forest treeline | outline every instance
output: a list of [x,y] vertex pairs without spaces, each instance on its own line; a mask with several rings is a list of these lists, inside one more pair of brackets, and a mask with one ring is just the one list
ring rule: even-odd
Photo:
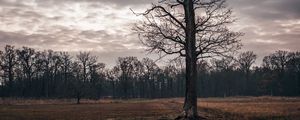
[[[119,57],[115,65],[111,68],[106,68],[104,63],[98,62],[97,57],[92,55],[88,52],[80,52],[75,57],[66,52],[56,52],[52,50],[38,51],[32,48],[25,47],[19,48],[8,45],[0,52],[0,97],[48,98],[77,98],[78,102],[82,98],[97,99],[105,97],[116,98],[155,98],[178,97],[184,97],[185,76],[184,63],[181,59],[172,60],[167,66],[160,67],[152,60],[148,58],[144,58],[140,60],[136,57]],[[208,61],[199,60],[197,64],[198,74],[199,77],[197,81],[198,87],[197,94],[201,97],[247,96],[273,95],[276,96],[300,96],[300,52],[277,51],[263,58],[262,66],[253,66],[257,56],[251,51],[241,53],[236,57],[229,57],[217,59],[212,59]]]

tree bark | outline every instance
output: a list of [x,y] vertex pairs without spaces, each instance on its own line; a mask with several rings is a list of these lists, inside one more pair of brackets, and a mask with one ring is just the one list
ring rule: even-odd
[[186,53],[186,87],[185,96],[184,107],[184,111],[186,118],[191,119],[196,119],[198,118],[197,107],[197,99],[196,84],[197,74],[196,63],[197,59],[195,41],[196,43],[196,39],[195,34],[196,34],[195,15],[193,1],[191,0],[184,0],[184,5],[186,28],[185,35],[186,33],[186,43],[185,47]]

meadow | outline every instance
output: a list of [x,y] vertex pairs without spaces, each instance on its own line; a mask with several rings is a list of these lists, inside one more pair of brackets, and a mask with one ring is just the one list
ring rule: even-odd
[[[76,104],[76,100],[68,99],[41,99],[37,100],[31,99],[18,99],[4,98],[0,100],[0,119],[3,120],[74,120],[124,120],[133,120],[148,120],[159,119],[164,120],[173,119],[180,114],[183,102],[183,98],[157,99],[141,99],[119,100],[104,99],[98,100],[82,100],[82,104]],[[209,120],[214,120],[218,119],[221,120],[226,119],[239,120],[243,119],[244,120],[298,120],[300,117],[300,98],[296,97],[271,97],[265,96],[263,97],[239,97],[217,98],[199,98],[198,104],[199,110],[199,114],[203,117]]]

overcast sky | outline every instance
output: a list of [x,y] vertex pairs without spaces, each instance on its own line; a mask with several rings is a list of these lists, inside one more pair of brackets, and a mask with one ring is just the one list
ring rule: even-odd
[[[100,61],[110,65],[114,64],[118,56],[136,56],[140,58],[148,56],[139,42],[137,35],[133,34],[130,26],[140,20],[128,9],[131,8],[138,12],[144,11],[151,3],[157,1],[145,0],[0,0],[0,48],[2,49],[7,44],[16,46],[18,48],[22,46],[28,46],[39,50],[50,49],[57,51],[68,51],[73,53],[80,51],[90,51],[95,55],[99,56]],[[241,38],[244,45],[242,51],[253,51],[259,56],[258,63],[260,63],[262,57],[271,53],[277,50],[295,51],[300,50],[300,0],[228,0],[228,4],[234,11],[234,13],[238,20],[235,24],[235,30],[240,31],[246,34]]]

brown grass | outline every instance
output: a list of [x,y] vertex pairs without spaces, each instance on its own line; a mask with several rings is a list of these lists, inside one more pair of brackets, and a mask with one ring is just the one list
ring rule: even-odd
[[[59,101],[57,100],[44,100],[42,103],[41,100],[27,100],[26,104],[20,104],[20,101],[14,102],[18,105],[0,105],[0,120],[30,120],[34,119],[51,120],[57,119],[62,120],[86,120],[119,119],[158,119],[164,117],[169,118],[173,115],[178,114],[174,110],[167,108],[164,104],[154,101],[143,101],[139,102],[135,100],[126,101],[116,100],[103,100],[97,101],[83,100],[83,104],[79,104],[79,105],[71,103],[63,104],[60,102],[56,103],[52,101]],[[9,102],[13,104],[13,101]],[[33,103],[36,101],[36,104]]]
[[257,118],[266,119],[295,119],[299,118],[300,120],[300,100],[299,98],[295,98],[273,97],[245,97],[243,98],[237,98],[215,99],[203,99],[199,101],[199,105],[201,108],[213,110],[218,110],[231,116],[239,116],[244,118],[245,119],[259,119]]
[[[183,98],[175,98],[171,99],[163,99],[147,100],[143,99],[125,100],[83,100],[83,104],[77,105],[75,100],[40,100],[8,99],[0,100],[0,120],[18,120],[22,119],[29,120],[33,119],[50,120],[58,119],[61,120],[82,120],[86,119],[90,120],[114,119],[150,119],[173,118],[180,114],[183,102]],[[300,117],[300,98],[272,97],[236,97],[234,98],[207,98],[199,100],[199,114],[204,117],[211,120],[220,119],[234,119],[238,120],[243,119],[267,119],[298,120]]]

